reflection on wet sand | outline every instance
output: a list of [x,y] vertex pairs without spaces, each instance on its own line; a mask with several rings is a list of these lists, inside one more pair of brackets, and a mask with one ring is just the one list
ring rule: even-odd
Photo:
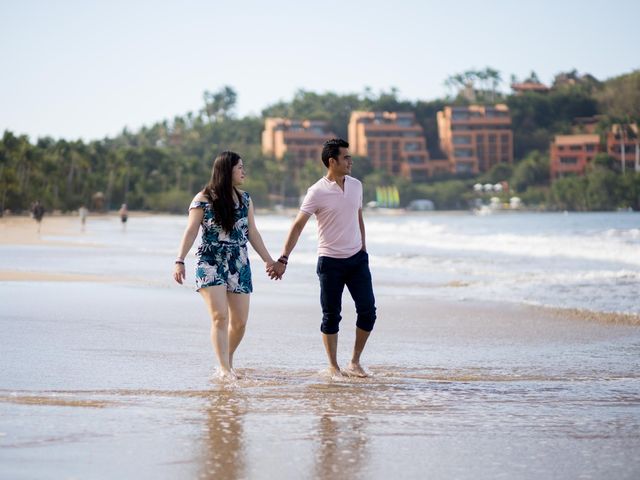
[[18,395],[13,393],[10,394],[0,393],[0,402],[4,402],[27,405],[54,406],[84,407],[99,408],[107,407],[112,405],[112,403],[107,401],[86,399],[80,399],[53,397],[50,395]]
[[199,478],[221,480],[245,478],[246,456],[243,424],[246,407],[244,399],[237,391],[221,389],[213,392],[207,400],[204,417],[206,422],[204,428],[202,463],[199,474]]
[[327,409],[319,415],[317,427],[317,446],[315,456],[316,460],[313,477],[322,480],[340,478],[358,478],[363,468],[367,463],[368,453],[367,449],[368,443],[367,427],[368,419],[366,415],[355,415],[340,413],[344,408],[344,403],[351,400],[340,394],[337,398],[333,398],[328,401]]

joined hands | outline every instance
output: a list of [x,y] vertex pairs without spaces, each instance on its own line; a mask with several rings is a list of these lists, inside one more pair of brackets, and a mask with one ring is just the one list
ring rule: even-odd
[[266,272],[270,279],[275,280],[281,280],[286,270],[286,265],[278,261],[275,261],[266,265]]

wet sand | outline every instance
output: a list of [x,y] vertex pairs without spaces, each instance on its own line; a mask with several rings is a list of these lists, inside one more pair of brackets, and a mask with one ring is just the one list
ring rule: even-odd
[[[63,214],[45,215],[39,229],[36,220],[26,215],[9,215],[0,217],[0,245],[35,245],[39,244],[58,245],[76,245],[76,243],[68,242],[68,238],[77,239],[84,234],[80,219],[75,213]],[[119,215],[112,213],[98,214],[94,213],[87,218],[87,225],[97,222],[104,222],[110,220],[119,222]],[[130,216],[139,218],[153,215],[146,213],[133,212]]]
[[[382,285],[378,294],[379,319],[362,360],[373,376],[366,379],[331,379],[324,371],[325,358],[320,339],[318,293],[312,266],[293,264],[290,278],[276,284],[255,271],[251,314],[246,335],[235,362],[243,378],[230,384],[216,381],[205,308],[190,286],[178,287],[165,277],[136,281],[135,272],[121,276],[92,271],[86,278],[49,278],[36,261],[22,270],[35,276],[21,279],[14,267],[0,279],[0,293],[3,364],[0,376],[0,478],[31,478],[327,478],[469,478],[637,478],[640,470],[637,452],[640,447],[640,331],[637,326],[590,319],[537,308],[491,302],[454,302],[388,294]],[[353,341],[354,309],[345,301],[338,359],[346,365]],[[103,254],[101,248],[82,246],[82,266]],[[60,255],[73,248],[63,243],[44,253]],[[60,275],[81,275],[71,267]],[[0,255],[15,251],[8,243]]]
[[53,216],[49,215],[44,217],[40,227],[40,232],[38,232],[38,225],[35,220],[27,216],[5,216],[0,218],[0,245],[4,244],[23,245],[38,244],[52,241],[46,239],[47,236],[56,235],[69,235],[78,234],[74,227],[80,224],[80,220],[71,216]]

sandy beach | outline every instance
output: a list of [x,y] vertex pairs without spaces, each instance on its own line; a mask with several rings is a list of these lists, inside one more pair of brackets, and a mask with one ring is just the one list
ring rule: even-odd
[[[365,379],[333,379],[327,376],[319,331],[318,293],[313,263],[304,256],[305,244],[283,282],[269,282],[254,258],[254,292],[247,334],[236,356],[241,379],[230,384],[216,381],[205,308],[190,284],[180,287],[170,281],[172,250],[181,224],[168,216],[132,223],[124,233],[115,218],[90,219],[86,233],[81,233],[78,218],[48,217],[38,238],[32,219],[0,219],[0,292],[3,364],[0,380],[0,478],[253,478],[436,478],[480,479],[499,478],[637,478],[640,468],[637,452],[640,447],[640,332],[633,315],[607,315],[470,299],[457,300],[399,292],[384,274],[372,267],[377,284],[378,322],[363,359],[372,377]],[[353,341],[354,308],[345,300],[338,359],[346,364]],[[167,242],[154,233],[155,250],[141,245],[150,232],[167,231]],[[279,227],[264,234],[270,249],[282,234]]]
[[70,216],[45,216],[39,233],[36,221],[28,216],[10,216],[0,217],[0,245],[12,244],[17,245],[25,244],[29,245],[47,242],[46,237],[57,235],[69,235],[78,234],[80,227],[75,231],[74,227],[80,224],[80,219]]

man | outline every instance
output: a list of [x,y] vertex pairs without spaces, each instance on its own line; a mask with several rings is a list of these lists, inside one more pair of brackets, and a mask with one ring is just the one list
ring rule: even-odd
[[[320,281],[322,314],[321,330],[329,363],[330,373],[334,375],[367,376],[360,363],[360,357],[376,319],[376,310],[365,240],[365,231],[362,213],[362,183],[350,175],[353,162],[348,150],[349,144],[341,139],[333,139],[325,142],[322,152],[322,159],[328,174],[309,188],[287,238],[282,256],[268,271],[271,278],[280,279],[285,271],[288,260],[310,216],[316,214],[319,235],[317,273]],[[337,362],[337,348],[342,296],[345,284],[355,303],[357,313],[356,336],[352,359],[343,374]]]

